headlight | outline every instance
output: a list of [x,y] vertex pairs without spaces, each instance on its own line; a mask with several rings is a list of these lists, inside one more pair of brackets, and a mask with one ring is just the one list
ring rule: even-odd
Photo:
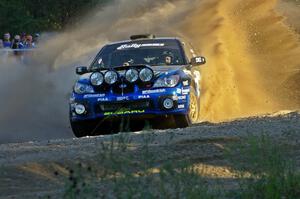
[[99,72],[94,72],[96,73],[93,73],[90,77],[91,84],[94,86],[99,86],[103,84],[104,80],[103,74]]
[[108,71],[107,73],[106,71],[104,78],[106,83],[111,85],[116,83],[118,80],[118,73],[114,71]]
[[139,74],[137,70],[135,69],[130,69],[126,71],[125,76],[126,80],[131,83],[133,83],[137,81],[139,77]]
[[149,82],[153,79],[154,75],[153,71],[149,68],[144,68],[140,71],[139,75],[140,79],[144,82]]
[[83,94],[94,93],[94,90],[92,86],[85,84],[79,83],[77,82],[74,87],[74,92],[78,94]]
[[180,80],[180,76],[178,75],[172,75],[172,76],[161,78],[158,79],[155,83],[153,87],[154,88],[168,87],[171,88],[177,86],[177,84],[178,84]]
[[86,109],[84,105],[80,104],[76,104],[75,107],[75,113],[78,115],[83,115],[86,111]]

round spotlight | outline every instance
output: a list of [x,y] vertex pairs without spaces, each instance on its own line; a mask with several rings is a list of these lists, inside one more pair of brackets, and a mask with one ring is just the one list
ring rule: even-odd
[[144,82],[149,82],[153,79],[154,75],[153,71],[149,68],[144,68],[140,71],[139,75],[140,79]]
[[172,99],[168,98],[164,99],[163,103],[163,107],[166,109],[172,109],[174,106],[174,101]]
[[137,70],[135,69],[130,69],[126,71],[125,76],[126,80],[131,83],[133,83],[137,81],[139,77],[139,74]]
[[107,71],[105,74],[104,78],[106,83],[111,85],[116,83],[118,80],[118,73],[114,71]]
[[99,86],[103,84],[104,80],[103,74],[99,72],[94,72],[96,73],[91,74],[90,79],[92,85],[95,86]]
[[78,115],[83,115],[86,111],[86,109],[84,105],[80,104],[76,104],[75,107],[75,113]]

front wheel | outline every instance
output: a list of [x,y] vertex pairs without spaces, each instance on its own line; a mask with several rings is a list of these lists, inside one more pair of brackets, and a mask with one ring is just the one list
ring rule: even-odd
[[71,121],[71,127],[74,134],[77,138],[79,138],[89,136],[105,135],[112,134],[119,132],[120,129],[118,123],[115,123],[111,121],[99,120],[90,120],[88,121],[77,121],[75,122]]
[[71,120],[71,127],[74,134],[77,138],[86,137],[86,136],[90,136],[95,133],[94,132],[96,128],[96,126],[95,122],[88,121],[72,122]]
[[177,127],[182,128],[183,128],[193,125],[191,124],[197,123],[199,118],[200,112],[200,101],[196,94],[195,89],[193,88],[191,88],[190,95],[190,100],[188,114],[186,115],[176,115],[174,116],[175,122]]

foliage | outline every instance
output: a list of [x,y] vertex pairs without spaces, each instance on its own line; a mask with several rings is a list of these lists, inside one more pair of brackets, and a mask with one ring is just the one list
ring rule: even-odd
[[208,188],[207,183],[199,174],[198,170],[192,166],[191,162],[178,162],[168,161],[164,162],[160,165],[156,165],[155,160],[156,154],[151,151],[150,144],[153,138],[150,136],[144,136],[142,146],[140,146],[137,153],[131,153],[130,140],[125,136],[120,136],[118,140],[113,139],[107,143],[102,143],[102,151],[98,156],[98,163],[94,166],[78,164],[81,165],[69,170],[69,176],[66,183],[64,198],[128,198],[146,198],[150,199],[163,198],[182,198],[191,199],[195,198],[204,199],[215,199],[217,194],[212,193]]
[[195,167],[193,163],[188,160],[171,160],[157,161],[158,154],[152,151],[151,144],[154,140],[153,136],[149,135],[144,135],[141,145],[136,146],[127,136],[121,134],[115,140],[114,136],[111,141],[105,142],[101,142],[102,150],[98,155],[94,167],[88,164],[75,167],[70,170],[65,189],[64,198],[176,198],[205,198],[220,198],[251,199],[255,198],[264,199],[280,199],[284,198],[289,199],[300,198],[300,174],[297,170],[296,165],[289,157],[293,157],[290,146],[286,146],[266,134],[259,136],[250,136],[243,138],[240,142],[230,143],[227,148],[227,157],[233,170],[236,175],[236,179],[239,185],[235,188],[227,190],[224,185],[217,186],[210,184],[208,179],[202,176],[201,171]]
[[240,184],[240,192],[238,193],[236,198],[243,198],[279,199],[284,198],[291,199],[300,197],[300,174],[297,170],[293,161],[288,157],[291,157],[286,147],[266,134],[264,134],[260,137],[254,136],[250,136],[244,139],[240,143],[234,144],[231,148],[229,157],[234,164],[236,169],[240,171],[240,175],[238,177],[242,180]]
[[97,5],[102,6],[111,0],[75,0],[77,1],[69,0],[0,0],[0,33],[9,32],[13,34],[24,32],[34,33],[35,32],[49,31],[60,30],[68,24],[75,24],[79,20],[83,13],[87,12]]

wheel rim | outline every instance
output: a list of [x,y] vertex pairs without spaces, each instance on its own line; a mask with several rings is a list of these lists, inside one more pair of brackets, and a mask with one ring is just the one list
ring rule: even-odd
[[197,122],[198,118],[198,104],[196,95],[193,93],[191,93],[190,98],[189,116],[190,119],[192,123]]

